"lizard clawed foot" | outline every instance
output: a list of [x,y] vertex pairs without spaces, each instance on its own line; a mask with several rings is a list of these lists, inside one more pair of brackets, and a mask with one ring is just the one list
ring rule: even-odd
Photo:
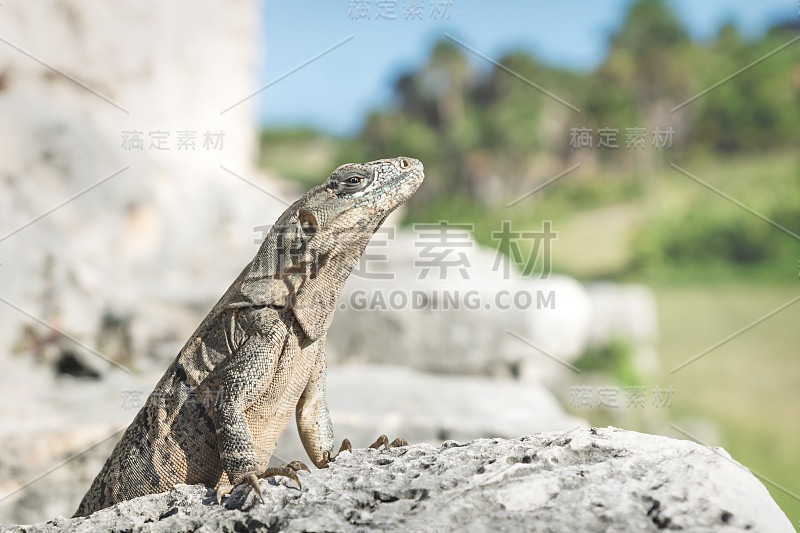
[[292,461],[290,463],[278,466],[268,468],[261,474],[258,477],[262,479],[275,476],[280,476],[287,477],[293,480],[297,483],[299,489],[303,490],[300,481],[296,473],[300,470],[310,471],[306,465],[300,461]]
[[217,486],[216,491],[217,503],[221,505],[223,497],[229,495],[237,486],[246,484],[250,486],[258,496],[262,503],[265,503],[258,482],[258,478],[252,473],[246,475],[239,484],[221,483]]
[[[382,445],[385,449],[389,449],[397,447],[407,446],[408,444],[406,440],[400,437],[389,443],[388,439],[386,435],[382,435],[368,448],[375,449],[379,449]],[[338,453],[332,456],[327,451],[323,453],[323,464],[322,468],[327,467],[329,463],[336,459],[340,453],[346,450],[351,452],[352,448],[349,439],[344,439]]]
[[328,451],[323,452],[323,468],[338,457],[338,455],[344,451],[352,451],[352,447],[349,439],[345,438],[342,443],[337,454],[331,456]]
[[408,444],[406,440],[401,437],[396,438],[390,444],[386,435],[382,435],[376,440],[377,441],[368,447],[374,449],[378,449],[382,446],[384,446],[384,449],[389,449],[397,447],[407,446]]
[[248,484],[256,494],[263,504],[264,500],[259,484],[257,480],[275,476],[282,476],[287,477],[295,481],[300,489],[302,489],[301,484],[297,476],[296,472],[300,470],[309,471],[308,467],[300,461],[294,461],[284,465],[268,468],[261,474],[257,476],[252,473],[246,475],[238,484],[220,483],[216,489],[217,502],[221,504],[223,497],[228,495],[238,486]]

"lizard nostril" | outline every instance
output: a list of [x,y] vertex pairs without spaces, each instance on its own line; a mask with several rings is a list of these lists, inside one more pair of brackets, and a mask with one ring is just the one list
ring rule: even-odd
[[404,169],[409,167],[410,166],[410,162],[406,159],[401,159],[400,162],[400,167]]

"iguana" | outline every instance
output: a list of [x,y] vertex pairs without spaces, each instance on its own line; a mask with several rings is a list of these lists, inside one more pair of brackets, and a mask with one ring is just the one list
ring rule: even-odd
[[[249,484],[260,498],[258,478],[276,475],[288,476],[299,483],[295,471],[306,466],[298,462],[266,468],[278,441],[294,411],[300,436],[306,452],[317,467],[323,467],[334,457],[332,425],[325,398],[326,362],[323,347],[340,292],[372,235],[392,212],[414,193],[424,179],[423,164],[412,158],[401,157],[360,164],[346,164],[336,169],[325,182],[311,189],[280,216],[256,254],[191,336],[115,447],[73,516],[84,516],[123,500],[168,490],[176,483],[203,484],[216,488],[219,499],[239,484]],[[391,446],[384,435],[372,447]],[[346,438],[340,451],[349,447]],[[401,438],[391,445],[404,445]]]

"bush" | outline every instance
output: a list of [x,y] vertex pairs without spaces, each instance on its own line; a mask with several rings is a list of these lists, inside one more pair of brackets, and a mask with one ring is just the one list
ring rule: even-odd
[[641,383],[641,377],[634,366],[634,350],[632,344],[627,339],[619,338],[614,338],[609,340],[607,344],[595,347],[589,347],[574,364],[583,372],[596,372],[608,374],[624,385],[635,385]]
[[[709,271],[714,270],[721,265],[726,265],[732,269],[745,269],[786,274],[787,268],[774,268],[780,262],[786,267],[797,262],[800,243],[789,235],[765,221],[732,204],[719,205],[697,202],[683,209],[664,210],[656,215],[639,229],[633,240],[633,256],[636,267],[650,271],[683,269],[696,278],[697,267],[709,267]],[[759,213],[792,231],[800,227],[800,217],[795,209],[786,204],[756,209]]]

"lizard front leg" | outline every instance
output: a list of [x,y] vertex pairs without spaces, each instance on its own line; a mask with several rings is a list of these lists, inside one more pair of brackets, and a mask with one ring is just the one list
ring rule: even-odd
[[296,406],[296,416],[298,431],[305,450],[312,461],[318,468],[323,467],[328,461],[333,450],[334,442],[332,423],[325,397],[326,377],[326,360],[324,350],[320,349],[320,354],[316,365],[302,394]]
[[[326,372],[326,363],[324,349],[320,355],[318,364],[312,373],[308,383],[298,402],[296,409],[297,424],[301,440],[307,453],[313,462],[318,468],[322,468],[336,457],[333,453],[334,440],[332,422],[325,398]],[[386,449],[408,445],[404,439],[398,438],[390,443],[385,435],[381,435],[369,448],[378,449],[382,444]],[[344,439],[337,454],[352,449],[349,439]]]
[[286,328],[277,323],[270,331],[268,335],[254,334],[231,354],[229,362],[220,374],[219,393],[218,399],[212,409],[212,414],[222,466],[231,484],[221,484],[218,488],[218,498],[237,485],[245,483],[251,486],[258,495],[263,500],[258,483],[258,461],[253,438],[245,413],[255,400],[264,394],[274,375],[286,339]]

